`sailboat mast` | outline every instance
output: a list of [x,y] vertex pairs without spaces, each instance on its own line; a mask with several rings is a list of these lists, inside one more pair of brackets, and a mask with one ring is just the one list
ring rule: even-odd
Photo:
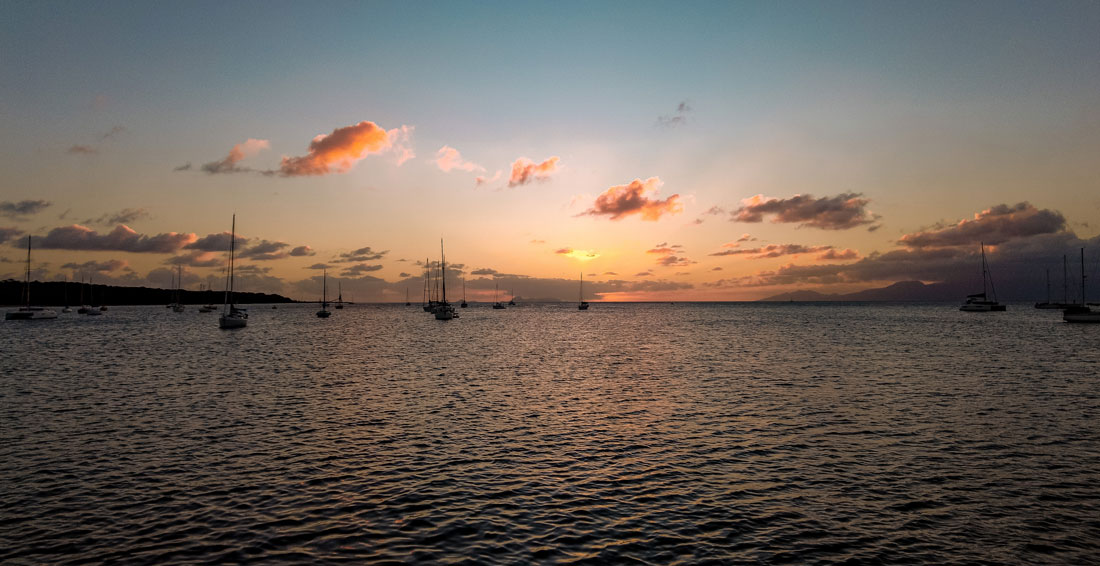
[[26,285],[23,286],[23,295],[25,295],[26,303],[27,308],[31,306],[31,235],[27,233],[26,240]]
[[1081,265],[1082,283],[1082,306],[1087,305],[1086,301],[1085,288],[1086,278],[1084,262],[1084,249],[1083,246],[1080,250]]
[[1047,302],[1049,305],[1051,299],[1050,292],[1049,267],[1046,270],[1046,282],[1047,298]]
[[443,249],[443,240],[441,237],[441,269],[442,293],[442,302],[446,304],[446,297],[445,274],[445,257]]
[[1063,304],[1068,304],[1068,269],[1067,264],[1068,262],[1066,253],[1063,256],[1063,285],[1064,289],[1063,298]]
[[583,272],[580,273],[580,277],[579,294],[580,302],[583,302]]
[[986,283],[987,277],[987,271],[986,260],[984,252],[984,243],[980,243],[981,248],[982,264],[983,293],[983,298],[986,298],[987,287]]
[[233,273],[233,267],[235,247],[235,213],[232,217],[230,248],[230,255],[228,267],[227,282],[224,301],[225,304],[223,312],[228,313],[232,305]]

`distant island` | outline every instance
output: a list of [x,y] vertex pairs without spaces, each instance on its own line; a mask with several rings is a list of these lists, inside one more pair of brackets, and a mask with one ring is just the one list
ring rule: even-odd
[[952,286],[941,284],[925,284],[919,281],[902,281],[882,288],[868,289],[856,292],[844,294],[827,294],[809,290],[802,290],[784,293],[758,300],[762,302],[784,302],[793,301],[814,302],[837,301],[947,301],[957,299],[959,295],[959,290]]
[[[44,306],[79,305],[82,286],[84,303],[90,305],[166,305],[175,301],[175,290],[143,287],[130,287],[57,281],[49,282],[33,281],[31,285],[31,299],[33,304]],[[216,290],[193,291],[182,290],[180,300],[184,304],[222,304],[224,299],[224,291]],[[19,305],[22,301],[24,281],[8,279],[0,282],[0,305]],[[295,301],[281,295],[262,293],[234,292],[235,303],[242,304],[265,303],[290,303]]]

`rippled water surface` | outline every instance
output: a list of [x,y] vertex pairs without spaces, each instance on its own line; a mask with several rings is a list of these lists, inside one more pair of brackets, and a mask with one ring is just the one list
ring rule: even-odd
[[414,307],[355,305],[321,321],[310,304],[254,309],[248,329],[220,332],[215,313],[174,313],[161,307],[115,307],[105,317],[0,323],[0,564],[216,562],[527,563],[1088,563],[1100,554],[1100,327],[1063,324],[1058,313],[1013,305],[1007,313],[961,314],[951,305],[594,304],[588,313],[569,305],[530,305],[498,312],[477,304],[444,323]]

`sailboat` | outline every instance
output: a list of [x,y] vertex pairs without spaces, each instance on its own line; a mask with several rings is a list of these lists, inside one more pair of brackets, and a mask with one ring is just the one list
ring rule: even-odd
[[589,307],[589,303],[584,300],[583,291],[583,271],[580,275],[580,290],[579,294],[580,298],[580,302],[578,306],[578,310],[582,310],[586,311]]
[[81,305],[77,310],[78,314],[88,314],[89,306],[85,304],[83,299],[84,295],[83,293],[84,289],[84,278],[82,273],[81,277],[81,281],[79,287],[79,301]]
[[184,306],[181,302],[181,292],[182,270],[182,265],[177,265],[177,272],[175,294],[175,299],[171,306],[173,312],[184,312]]
[[91,276],[89,276],[89,302],[92,304],[86,308],[85,314],[91,316],[98,316],[102,315],[102,309],[96,306],[95,307],[94,294],[94,287],[93,280]]
[[495,286],[495,292],[494,299],[495,301],[492,308],[495,309],[503,309],[507,308],[499,301],[499,286],[497,283]]
[[443,249],[443,241],[441,237],[441,283],[442,287],[441,292],[441,299],[433,311],[434,315],[437,320],[450,320],[459,317],[453,306],[449,304],[446,298],[445,271],[445,257]]
[[465,281],[463,276],[463,299],[459,306],[462,308],[467,308],[468,306],[466,299],[465,286]]
[[232,218],[227,281],[222,314],[219,317],[219,327],[223,329],[232,329],[245,327],[247,325],[248,317],[247,311],[236,307],[233,302],[234,270],[235,236],[235,213]]
[[66,275],[65,280],[63,287],[63,292],[64,306],[61,313],[71,313],[72,311],[68,303],[67,295],[68,283],[67,277]]
[[515,301],[514,286],[511,291],[511,299],[509,300],[508,305],[512,306],[516,305]]
[[1081,286],[1081,303],[1067,308],[1063,311],[1063,319],[1065,322],[1080,323],[1100,323],[1100,311],[1092,311],[1086,301],[1085,290],[1086,279],[1084,261],[1084,248],[1081,248],[1081,269],[1082,275]]
[[323,270],[323,292],[321,306],[321,310],[316,312],[316,316],[320,318],[328,318],[332,313],[327,310],[328,305],[327,300],[327,270]]
[[[985,312],[1006,311],[1006,306],[1001,304],[997,301],[995,289],[993,286],[992,279],[987,266],[984,250],[984,243],[981,243],[982,272],[983,284],[983,293],[968,295],[966,302],[958,310],[968,312]],[[988,300],[987,293],[987,286],[989,291],[992,291],[993,300]]]
[[5,315],[5,320],[40,320],[57,318],[58,315],[56,311],[38,306],[31,306],[30,296],[31,276],[31,236],[28,234],[27,257],[27,261],[25,275],[25,281],[23,293],[24,305],[15,310],[9,311]]
[[406,299],[405,306],[411,306],[411,302],[409,300],[409,291],[407,286],[406,288]]
[[1063,255],[1063,301],[1059,303],[1051,302],[1050,289],[1049,267],[1046,271],[1047,285],[1047,301],[1034,304],[1036,309],[1064,309],[1075,306],[1068,301],[1068,279],[1067,256]]
[[430,261],[426,257],[425,266],[425,271],[424,288],[422,302],[422,307],[424,312],[433,312],[436,303],[431,294],[430,284],[431,278],[431,268]]
[[338,298],[335,304],[335,309],[343,309],[344,305],[342,297],[342,286],[340,282],[338,282]]

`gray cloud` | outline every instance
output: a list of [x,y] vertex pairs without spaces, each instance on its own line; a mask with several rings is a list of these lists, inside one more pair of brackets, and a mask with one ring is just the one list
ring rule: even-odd
[[196,240],[196,235],[171,232],[151,236],[140,234],[125,226],[120,225],[107,234],[100,234],[89,228],[75,224],[70,226],[54,228],[43,238],[39,240],[38,247],[46,249],[122,251],[138,253],[173,253]]
[[45,200],[24,200],[19,202],[5,201],[0,201],[0,216],[12,218],[21,218],[33,215],[52,205],[52,203]]
[[801,226],[832,230],[842,230],[875,223],[879,217],[866,209],[869,199],[862,198],[860,193],[843,193],[835,196],[816,198],[811,195],[796,195],[788,199],[773,198],[757,195],[743,201],[742,206],[731,213],[733,221],[755,223],[762,222],[765,216],[773,216],[774,223],[796,223]]

